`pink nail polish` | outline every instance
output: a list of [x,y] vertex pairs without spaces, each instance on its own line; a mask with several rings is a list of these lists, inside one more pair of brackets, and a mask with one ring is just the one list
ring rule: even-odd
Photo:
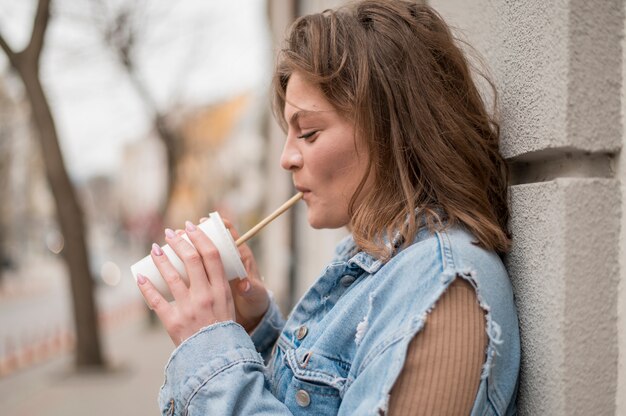
[[142,284],[141,285],[145,284],[147,280],[146,277],[141,274],[138,273],[137,276],[137,280],[138,284]]
[[152,251],[154,255],[159,256],[163,255],[163,251],[159,245],[155,243],[153,243],[152,246]]
[[172,229],[166,228],[165,231],[165,236],[168,238],[174,238],[176,235],[174,231]]
[[194,232],[196,230],[196,226],[192,223],[190,221],[186,221],[185,223],[185,227],[186,231],[190,232]]

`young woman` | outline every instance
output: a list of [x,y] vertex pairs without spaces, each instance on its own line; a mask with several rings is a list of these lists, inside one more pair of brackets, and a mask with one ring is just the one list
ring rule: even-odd
[[519,332],[511,285],[500,257],[509,249],[506,165],[498,151],[499,133],[475,86],[466,60],[445,23],[431,8],[410,2],[374,0],[298,19],[292,27],[285,47],[280,53],[274,79],[275,107],[287,134],[280,165],[291,172],[295,188],[303,192],[310,225],[316,228],[348,227],[352,234],[337,246],[337,255],[285,320],[261,282],[253,256],[247,246],[240,249],[249,278],[228,285],[216,247],[189,221],[185,229],[194,247],[171,230],[166,230],[166,240],[184,262],[191,283],[188,288],[156,245],[151,254],[176,299],[175,305],[165,301],[146,278],[138,276],[139,286],[149,305],[155,310],[177,347],[169,361],[159,401],[163,414],[187,415],[337,415],[444,415],[513,415],[519,364]]

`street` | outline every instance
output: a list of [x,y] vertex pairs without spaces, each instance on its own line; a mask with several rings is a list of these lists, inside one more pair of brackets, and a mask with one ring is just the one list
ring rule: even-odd
[[118,255],[119,278],[108,280],[115,285],[105,283],[100,279],[96,291],[102,348],[107,364],[106,370],[76,372],[73,367],[74,334],[69,285],[63,264],[53,257],[30,264],[28,268],[21,268],[19,276],[6,275],[0,296],[0,401],[3,407],[3,414],[26,416],[83,415],[87,413],[91,416],[117,414],[150,415],[158,413],[156,398],[163,379],[163,368],[174,346],[160,325],[150,328],[147,322],[147,309],[128,270],[129,261]]

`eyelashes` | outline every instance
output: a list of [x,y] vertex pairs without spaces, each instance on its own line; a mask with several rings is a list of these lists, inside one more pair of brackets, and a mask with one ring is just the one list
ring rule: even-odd
[[306,140],[306,139],[310,138],[315,135],[315,134],[319,132],[318,130],[313,130],[313,131],[297,136],[297,138]]

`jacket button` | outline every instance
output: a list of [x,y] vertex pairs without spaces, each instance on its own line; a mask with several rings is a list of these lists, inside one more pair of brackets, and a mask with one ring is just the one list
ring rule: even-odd
[[310,397],[308,393],[304,390],[298,390],[296,393],[296,402],[299,406],[304,407],[305,407],[309,406],[310,402]]
[[304,325],[303,325],[301,326],[300,326],[297,332],[297,336],[296,334],[298,340],[302,340],[306,336],[308,332],[308,328]]
[[356,280],[354,276],[346,275],[342,277],[340,283],[345,287],[349,286]]

